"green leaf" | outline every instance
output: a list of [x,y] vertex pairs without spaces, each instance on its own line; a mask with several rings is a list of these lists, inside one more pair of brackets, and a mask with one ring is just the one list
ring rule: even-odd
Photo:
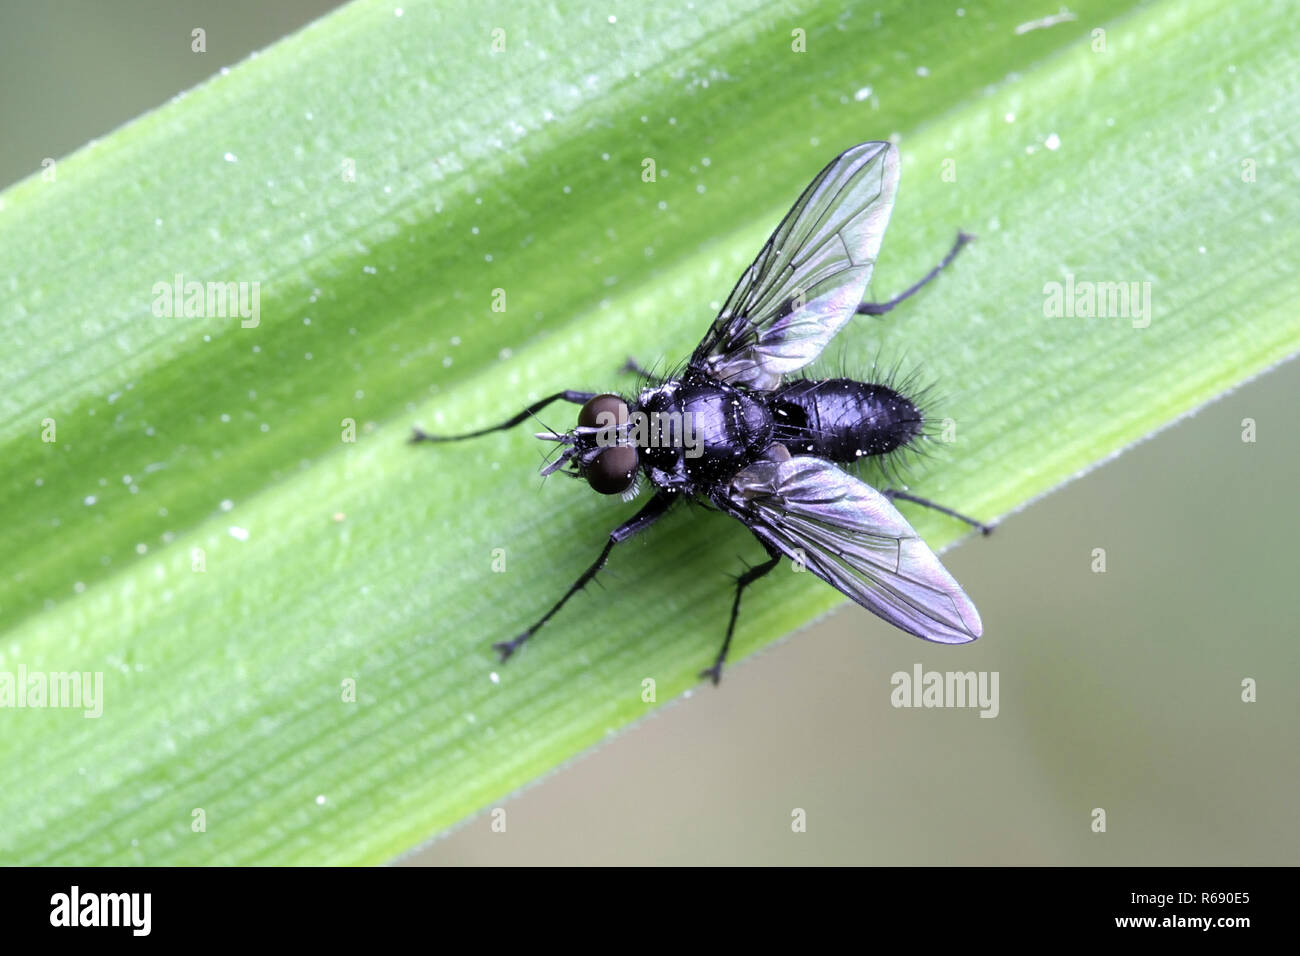
[[[1266,2],[1079,3],[1074,20],[1017,31],[1043,14],[1031,0],[931,10],[899,0],[868,13],[829,3],[798,10],[733,0],[676,10],[629,4],[516,5],[355,3],[59,163],[52,183],[37,175],[0,194],[2,446],[0,703],[20,673],[102,672],[102,716],[9,701],[0,712],[0,758],[14,783],[0,790],[0,863],[352,863],[384,861],[524,784],[645,713],[644,680],[664,702],[689,689],[715,652],[731,602],[726,576],[760,555],[745,530],[717,515],[682,511],[616,552],[598,587],[575,599],[523,654],[501,667],[489,649],[547,608],[633,508],[560,480],[539,486],[531,428],[437,449],[404,444],[410,423],[450,431],[489,423],[558,388],[631,387],[615,370],[626,356],[675,362],[695,344],[737,275],[811,176],[848,144],[896,134],[903,154],[902,188],[871,293],[882,299],[924,274],[962,226],[980,235],[942,279],[888,318],[858,320],[836,341],[851,371],[900,362],[937,383],[956,437],[911,469],[912,484],[929,496],[988,519],[1005,514],[1298,349],[1300,195],[1288,166],[1298,147],[1300,29]],[[837,604],[839,595],[808,575],[778,574],[747,594],[732,663]],[[258,283],[258,318],[158,316],[155,284],[182,281]],[[1104,318],[1050,315],[1049,285],[1073,281],[1149,288],[1151,312]],[[935,513],[907,512],[933,545],[951,543],[963,528]],[[571,408],[542,416],[564,426]]]

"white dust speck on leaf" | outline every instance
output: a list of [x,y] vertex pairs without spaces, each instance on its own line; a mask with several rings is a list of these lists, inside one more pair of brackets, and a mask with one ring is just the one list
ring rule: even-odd
[[1077,19],[1076,15],[1067,9],[1062,7],[1059,13],[1024,22],[1016,26],[1013,31],[1015,35],[1022,35],[1034,30],[1050,28],[1061,23],[1073,21]]
[[249,532],[247,529],[237,526],[231,526],[229,529],[229,533],[232,538],[241,541],[247,541],[249,537]]
[[1045,148],[1052,152],[1060,148],[1061,142],[1059,135],[1053,131],[1046,139],[1044,143]]

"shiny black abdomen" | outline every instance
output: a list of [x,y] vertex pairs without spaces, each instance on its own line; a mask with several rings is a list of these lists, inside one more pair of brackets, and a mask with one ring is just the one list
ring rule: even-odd
[[886,454],[906,445],[920,434],[924,426],[924,415],[914,402],[888,386],[839,378],[820,381],[797,380],[782,386],[772,394],[768,404],[773,416],[773,440],[783,443],[793,455],[811,455],[839,462],[851,462],[864,457]]

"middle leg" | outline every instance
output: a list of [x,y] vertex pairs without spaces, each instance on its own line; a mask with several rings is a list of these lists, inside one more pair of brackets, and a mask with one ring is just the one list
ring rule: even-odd
[[729,621],[723,644],[712,666],[700,672],[699,677],[709,677],[715,686],[720,682],[721,670],[726,658],[736,625],[742,595],[746,587],[772,571],[778,564],[783,555],[779,549],[759,538],[769,556],[767,561],[749,568],[737,578],[737,584]]

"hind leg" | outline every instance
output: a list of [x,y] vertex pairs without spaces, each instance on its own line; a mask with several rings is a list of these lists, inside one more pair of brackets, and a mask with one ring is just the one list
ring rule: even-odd
[[858,314],[880,315],[888,312],[900,303],[910,297],[931,281],[952,262],[963,247],[975,237],[960,231],[953,246],[937,266],[904,292],[884,303],[860,303],[856,310]]
[[895,489],[885,489],[881,493],[892,501],[898,499],[911,502],[935,510],[964,522],[979,530],[986,536],[992,533],[994,526],[986,524],[947,507],[938,504],[930,500]]

